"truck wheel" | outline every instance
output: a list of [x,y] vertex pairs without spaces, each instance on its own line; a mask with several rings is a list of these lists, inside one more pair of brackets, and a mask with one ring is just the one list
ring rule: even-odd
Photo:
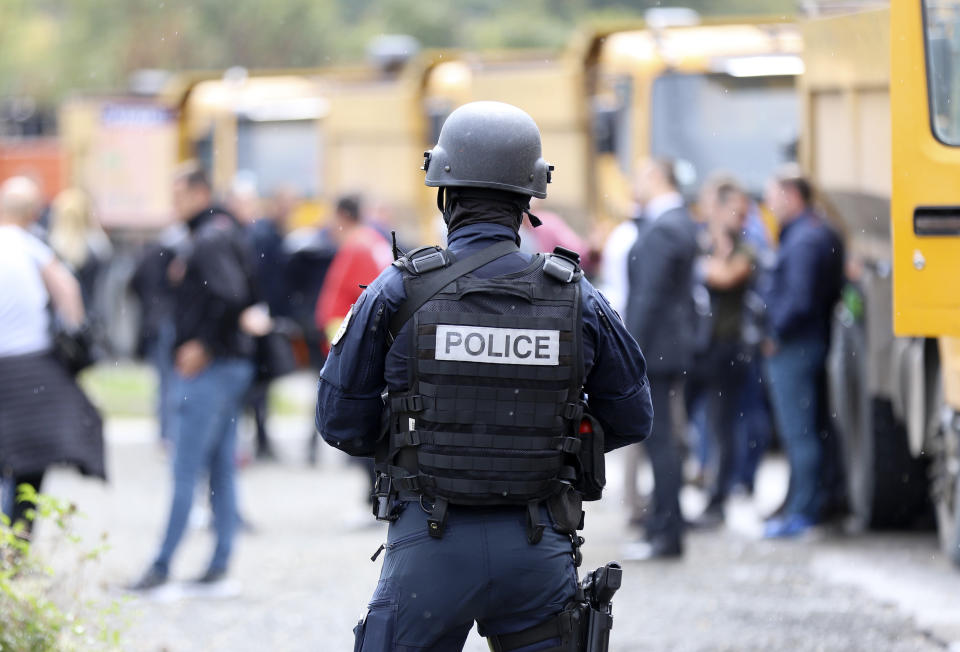
[[890,528],[929,527],[931,523],[923,521],[930,515],[930,504],[928,496],[928,466],[924,459],[914,459],[909,449],[907,434],[904,425],[896,420],[890,401],[874,397],[871,401],[873,428],[873,512],[869,521],[871,527],[879,529]]
[[956,566],[960,566],[960,480],[960,432],[953,422],[939,429],[933,440],[933,462],[931,466],[931,495],[935,507],[938,534],[942,550]]
[[926,472],[923,462],[914,459],[910,454],[905,429],[895,419],[890,401],[870,395],[867,373],[868,352],[863,326],[841,315],[835,322],[831,356],[828,371],[832,406],[838,421],[845,465],[848,500],[852,514],[859,526],[879,529],[908,527],[928,512],[926,497]]

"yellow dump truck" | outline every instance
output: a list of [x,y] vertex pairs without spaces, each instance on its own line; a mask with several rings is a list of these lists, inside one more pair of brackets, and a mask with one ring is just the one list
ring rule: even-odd
[[91,194],[101,223],[107,230],[126,230],[149,233],[169,223],[172,209],[170,183],[177,160],[176,138],[177,130],[177,114],[169,107],[153,99],[130,97],[100,98],[75,98],[62,105],[59,115],[60,144],[63,150],[67,169],[66,185],[82,187]]
[[380,78],[377,70],[366,66],[317,70],[253,71],[238,69],[208,75],[180,76],[170,82],[163,95],[167,105],[178,106],[180,119],[179,157],[199,159],[210,172],[216,192],[225,194],[239,175],[244,174],[254,181],[260,194],[267,196],[283,187],[294,191],[303,201],[293,222],[300,224],[322,220],[327,206],[341,193],[364,191],[368,196],[382,193],[405,222],[414,215],[419,206],[414,173],[393,167],[397,160],[417,160],[422,151],[415,130],[416,84],[395,76]]
[[171,220],[170,185],[175,162],[196,157],[209,169],[218,195],[225,195],[241,172],[254,181],[263,196],[283,186],[292,187],[302,199],[292,225],[323,222],[332,204],[342,193],[358,192],[409,242],[439,240],[435,192],[423,186],[418,164],[424,151],[434,145],[445,116],[462,103],[481,99],[506,101],[526,109],[542,127],[545,153],[557,168],[548,203],[583,234],[599,223],[616,221],[633,214],[632,169],[637,159],[652,155],[675,157],[683,164],[685,189],[691,195],[705,176],[719,167],[740,177],[758,195],[763,178],[780,162],[791,158],[798,112],[794,81],[801,68],[798,27],[774,20],[703,23],[690,11],[650,13],[646,23],[581,31],[562,52],[498,52],[419,51],[405,37],[389,37],[378,58],[362,64],[311,69],[199,71],[172,75],[151,98],[79,99],[66,105],[60,120],[74,182],[91,189],[107,227],[117,231],[151,231]]
[[[805,71],[798,83],[804,109],[800,157],[832,219],[846,237],[849,281],[836,319],[829,371],[833,408],[841,426],[851,507],[863,524],[882,527],[910,525],[922,514],[932,496],[946,548],[958,564],[957,479],[960,450],[953,421],[943,419],[945,407],[960,409],[959,357],[950,336],[960,335],[960,319],[954,283],[960,272],[960,212],[950,212],[960,202],[954,178],[960,169],[960,152],[949,143],[959,135],[960,68],[951,68],[958,53],[960,2],[894,2],[891,7],[823,17],[803,23]],[[928,90],[928,78],[937,82]]]
[[769,170],[792,156],[798,110],[793,86],[800,67],[801,40],[796,26],[771,20],[700,25],[688,12],[679,19],[654,12],[646,25],[583,31],[562,53],[425,51],[391,68],[372,64],[311,70],[222,72],[177,76],[162,94],[164,104],[179,112],[179,157],[200,159],[211,169],[217,190],[226,191],[237,172],[247,171],[257,178],[262,193],[280,184],[292,185],[308,200],[315,218],[340,193],[362,191],[371,201],[389,208],[397,225],[416,238],[436,238],[435,195],[423,188],[416,164],[424,150],[433,146],[445,117],[460,104],[477,99],[500,100],[522,107],[535,118],[543,131],[544,149],[557,170],[548,203],[584,233],[597,219],[621,219],[632,212],[631,171],[637,158],[652,155],[676,157],[689,173],[683,177],[691,193],[712,170],[721,168],[740,176],[756,194]]
[[686,194],[692,194],[707,176],[719,169],[733,174],[757,197],[771,171],[794,158],[799,110],[795,89],[795,78],[803,69],[801,37],[797,25],[768,19],[705,22],[674,20],[677,15],[653,12],[642,29],[620,29],[598,32],[588,39],[582,55],[588,101],[593,109],[594,148],[589,169],[595,213],[601,216],[619,216],[631,209],[632,170],[637,160],[651,155],[676,159]]
[[800,33],[796,25],[765,19],[731,22],[702,22],[691,11],[650,11],[644,24],[582,31],[564,52],[555,55],[536,53],[480,56],[468,53],[453,54],[429,70],[424,85],[424,102],[435,138],[442,120],[454,107],[471,100],[492,99],[516,104],[531,114],[541,127],[545,151],[557,168],[548,201],[583,232],[598,220],[618,220],[633,213],[632,172],[636,161],[649,155],[677,159],[687,194],[693,194],[708,174],[721,169],[738,176],[758,196],[767,175],[780,164],[793,158],[799,110],[793,80],[802,70]]
[[913,450],[920,441],[931,465],[931,486],[942,547],[955,564],[960,565],[960,379],[960,307],[956,283],[960,275],[960,188],[956,182],[960,167],[960,0],[925,0],[921,2],[896,2],[891,5],[891,99],[893,170],[891,223],[893,239],[893,320],[895,332],[917,343],[908,368],[914,373],[908,407],[923,414],[907,413]]

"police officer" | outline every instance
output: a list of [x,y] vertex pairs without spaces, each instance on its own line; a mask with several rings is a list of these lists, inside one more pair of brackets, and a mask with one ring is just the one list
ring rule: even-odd
[[582,498],[599,498],[604,452],[645,439],[651,430],[652,406],[642,353],[606,300],[583,278],[575,254],[528,255],[520,252],[518,231],[531,197],[545,197],[552,167],[542,159],[539,129],[529,115],[512,105],[476,101],[454,111],[445,122],[436,147],[425,154],[426,185],[438,188],[438,202],[448,229],[448,249],[422,248],[400,257],[363,292],[335,337],[319,383],[316,425],[326,442],[354,456],[375,456],[380,474],[377,483],[377,517],[390,521],[381,576],[364,620],[356,627],[356,649],[363,652],[460,650],[475,620],[495,650],[557,649],[568,643],[562,617],[577,588]]

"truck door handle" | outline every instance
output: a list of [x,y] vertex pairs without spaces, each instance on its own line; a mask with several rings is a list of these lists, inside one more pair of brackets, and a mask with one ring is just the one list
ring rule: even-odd
[[913,221],[914,233],[918,236],[960,236],[960,206],[931,206],[927,207],[918,207],[914,210]]

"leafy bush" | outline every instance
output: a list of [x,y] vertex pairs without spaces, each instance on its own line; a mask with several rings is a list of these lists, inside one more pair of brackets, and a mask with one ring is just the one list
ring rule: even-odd
[[67,569],[57,571],[44,564],[33,547],[22,523],[11,524],[7,515],[0,515],[0,651],[23,652],[41,652],[121,649],[121,631],[115,624],[119,619],[119,603],[105,605],[84,598],[84,572],[106,549],[106,534],[96,548],[87,549],[71,525],[78,514],[76,506],[37,492],[29,484],[18,487],[18,499],[34,504],[26,516],[35,523],[48,522],[56,527],[49,556],[61,560],[75,554]]

